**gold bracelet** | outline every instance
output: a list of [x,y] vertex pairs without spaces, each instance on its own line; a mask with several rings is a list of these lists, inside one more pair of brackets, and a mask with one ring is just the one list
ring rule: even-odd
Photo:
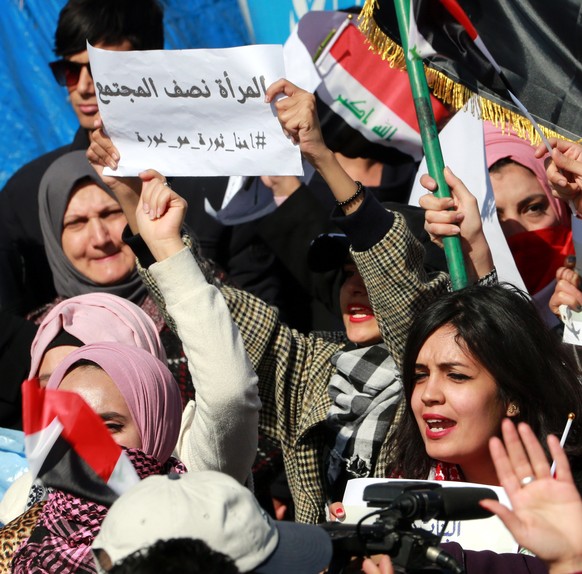
[[356,192],[353,195],[347,199],[343,201],[336,201],[336,205],[339,207],[343,207],[349,204],[359,197],[362,192],[364,188],[363,184],[359,181],[355,181],[357,188]]

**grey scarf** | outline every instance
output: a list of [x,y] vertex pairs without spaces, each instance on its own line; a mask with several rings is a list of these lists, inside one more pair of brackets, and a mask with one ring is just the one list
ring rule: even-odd
[[381,446],[386,436],[402,394],[402,384],[400,374],[393,359],[384,344],[377,344],[369,347],[359,348],[345,348],[334,355],[330,360],[337,370],[330,380],[328,391],[333,403],[328,413],[327,424],[333,430],[335,442],[331,449],[327,474],[331,485],[335,482],[344,468],[351,477],[365,477],[370,475],[373,469]]
[[63,297],[67,297],[96,292],[104,292],[119,296],[138,304],[145,298],[147,291],[135,269],[127,279],[115,285],[100,285],[90,280],[73,266],[63,252],[61,241],[64,215],[73,189],[81,181],[89,179],[115,199],[114,194],[104,183],[86,159],[84,151],[74,151],[60,157],[46,170],[39,187],[39,218],[48,260],[52,271],[56,292]]

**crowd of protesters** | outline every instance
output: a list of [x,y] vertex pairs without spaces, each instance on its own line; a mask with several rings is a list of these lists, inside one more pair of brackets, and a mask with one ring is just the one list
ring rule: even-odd
[[[22,418],[39,433],[26,437],[30,470],[13,482],[0,502],[1,571],[28,572],[326,572],[392,573],[391,557],[356,555],[339,567],[329,531],[319,525],[349,519],[341,502],[349,479],[366,478],[465,482],[504,488],[512,509],[490,498],[479,504],[498,516],[525,553],[495,554],[443,543],[448,557],[471,573],[494,571],[572,573],[582,571],[582,391],[578,353],[562,341],[561,310],[580,311],[582,298],[575,262],[571,216],[582,215],[582,145],[555,139],[537,148],[507,129],[484,123],[484,146],[499,222],[527,291],[499,281],[475,196],[448,167],[443,172],[452,197],[436,197],[436,180],[423,174],[420,207],[406,205],[418,164],[412,159],[348,157],[329,144],[318,117],[316,96],[281,78],[266,88],[265,105],[273,105],[282,129],[317,173],[313,183],[265,174],[257,184],[273,191],[278,208],[254,225],[271,254],[257,265],[247,227],[227,231],[242,242],[246,256],[236,261],[242,276],[262,278],[255,292],[230,268],[235,252],[222,259],[214,241],[218,224],[201,211],[201,198],[210,188],[223,194],[224,181],[192,177],[171,179],[145,165],[139,177],[104,176],[103,167],[116,168],[121,158],[100,119],[85,41],[110,51],[163,48],[163,9],[156,0],[69,0],[61,12],[54,40],[58,61],[50,64],[57,81],[66,87],[80,126],[73,142],[22,167],[0,193],[0,360],[3,370],[0,427],[22,429]],[[50,412],[31,422],[33,410],[73,394],[81,396],[111,434],[111,443],[81,447],[88,434],[80,414],[73,433],[49,437]],[[118,448],[136,471],[135,483],[116,492],[86,462]],[[454,291],[443,256],[443,241],[458,234],[470,285]],[[324,323],[297,308],[316,302],[327,309]],[[117,465],[110,478],[122,482]]]

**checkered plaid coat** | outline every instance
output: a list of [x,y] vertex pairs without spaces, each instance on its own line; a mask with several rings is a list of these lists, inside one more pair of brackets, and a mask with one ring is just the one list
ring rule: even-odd
[[[289,484],[295,503],[297,521],[315,523],[325,521],[325,505],[328,499],[324,468],[324,450],[326,445],[324,428],[327,412],[332,404],[326,388],[335,370],[329,359],[348,342],[343,333],[318,332],[304,335],[279,322],[277,310],[249,293],[222,285],[221,290],[245,343],[246,349],[259,378],[259,392],[263,405],[260,416],[261,431],[281,444]],[[396,213],[394,224],[381,241],[368,251],[352,254],[364,278],[386,344],[399,365],[411,320],[434,299],[447,290],[448,278],[443,272],[428,279],[423,268],[423,248],[409,231],[402,217]],[[388,441],[384,441],[373,476],[385,476]],[[147,270],[141,269],[142,278],[164,311],[163,300]],[[168,315],[168,325],[174,324]]]

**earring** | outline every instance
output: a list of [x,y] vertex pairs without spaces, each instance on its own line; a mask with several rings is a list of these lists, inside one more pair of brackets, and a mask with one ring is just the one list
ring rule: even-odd
[[508,405],[507,410],[507,416],[512,417],[518,415],[520,411],[519,407],[516,403],[512,402]]

